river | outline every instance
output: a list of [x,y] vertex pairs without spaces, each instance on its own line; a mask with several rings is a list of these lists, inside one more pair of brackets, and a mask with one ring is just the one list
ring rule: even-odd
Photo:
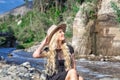
[[[80,59],[78,59],[76,60],[77,64],[77,70],[80,75],[84,77],[85,80],[120,80],[120,62],[116,62],[102,61],[92,61],[82,58]],[[12,64],[20,64],[24,62],[30,62],[31,66],[32,66],[38,69],[43,70],[45,69],[45,66],[44,66],[46,62],[46,59],[34,58],[33,59],[32,54],[31,52],[27,52],[23,50],[16,50],[16,48],[0,48],[0,56],[2,56],[7,63]]]

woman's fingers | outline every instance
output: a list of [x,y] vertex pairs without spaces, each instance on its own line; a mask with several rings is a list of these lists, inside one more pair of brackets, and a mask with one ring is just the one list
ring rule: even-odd
[[46,36],[45,40],[46,46],[48,43],[48,36]]

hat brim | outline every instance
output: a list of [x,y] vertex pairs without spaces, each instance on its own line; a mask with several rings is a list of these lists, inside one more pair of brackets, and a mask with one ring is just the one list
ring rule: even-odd
[[62,24],[58,25],[50,34],[47,34],[47,43],[49,44],[51,39],[55,32],[56,32],[60,29],[62,29],[65,33],[66,29],[66,24]]

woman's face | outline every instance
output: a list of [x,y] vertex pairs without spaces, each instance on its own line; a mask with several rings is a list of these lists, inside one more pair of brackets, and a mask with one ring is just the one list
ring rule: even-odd
[[59,29],[58,32],[58,41],[61,41],[65,40],[64,33],[62,29]]

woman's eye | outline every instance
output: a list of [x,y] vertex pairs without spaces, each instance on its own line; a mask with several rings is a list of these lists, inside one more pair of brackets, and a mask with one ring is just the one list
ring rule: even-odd
[[60,34],[62,31],[59,31]]

